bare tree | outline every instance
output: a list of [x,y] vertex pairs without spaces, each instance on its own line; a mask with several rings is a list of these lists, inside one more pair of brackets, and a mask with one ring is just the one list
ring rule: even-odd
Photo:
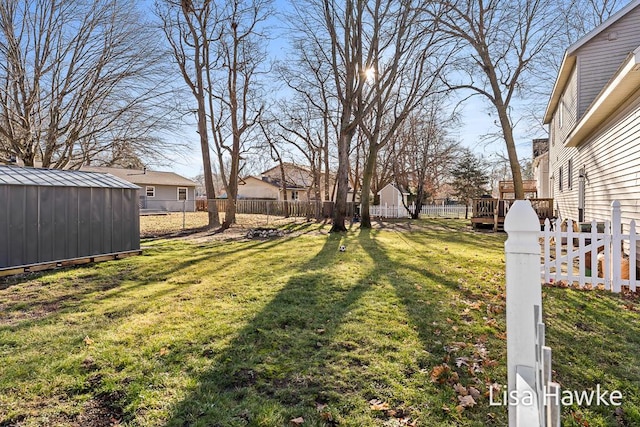
[[367,104],[363,107],[371,106],[369,113],[360,122],[359,128],[364,134],[368,142],[365,157],[362,179],[362,228],[371,228],[369,211],[371,185],[379,152],[393,137],[409,114],[421,105],[425,98],[434,94],[442,70],[448,59],[448,45],[443,42],[442,34],[436,31],[436,19],[424,20],[417,2],[403,1],[397,3],[385,1],[376,1],[369,7],[372,18],[367,35],[370,40],[369,54],[371,61],[367,72],[369,77],[365,90]]
[[264,22],[271,12],[271,0],[235,0],[221,3],[209,43],[206,73],[211,132],[213,137],[220,172],[223,178],[228,200],[222,229],[228,228],[235,222],[238,181],[241,170],[241,157],[250,143],[252,132],[259,133],[256,127],[264,108],[260,101],[259,75],[263,72],[261,68],[266,61],[266,37],[263,26]]
[[[554,0],[439,0],[424,8],[430,16],[438,19],[440,29],[459,41],[459,54],[454,73],[450,73],[446,83],[453,89],[468,90],[483,97],[491,103],[498,116],[497,122],[506,146],[515,187],[516,199],[524,198],[523,185],[514,136],[514,120],[511,115],[514,97],[522,93],[536,70],[536,62],[546,51],[547,44],[557,36],[561,26],[557,24],[563,15]],[[456,76],[461,80],[455,81]]]
[[394,151],[394,179],[397,186],[408,193],[413,200],[413,208],[405,204],[413,219],[417,219],[424,204],[430,199],[434,198],[442,184],[446,182],[448,171],[455,161],[460,146],[448,136],[449,127],[456,121],[456,117],[446,117],[442,110],[442,104],[433,99],[429,104],[409,117],[400,128],[393,143]]
[[338,108],[331,69],[322,50],[311,40],[303,38],[294,41],[295,57],[277,66],[279,76],[293,93],[280,103],[280,126],[284,132],[279,136],[294,146],[308,161],[319,187],[313,191],[320,191],[322,196],[316,194],[316,199],[330,200],[332,196],[332,176],[330,164],[330,154],[335,146],[338,133]]
[[146,25],[132,0],[62,0],[58,1],[42,0],[28,1],[0,0],[0,158],[13,156],[32,167],[37,160],[43,167],[66,168],[89,164],[95,157],[115,155],[124,149],[137,157],[152,156],[158,159],[167,146],[153,133],[166,127],[169,102],[169,85],[163,75],[161,51],[154,43],[157,38],[151,26]]
[[186,0],[174,1],[169,0],[162,2],[156,2],[156,13],[161,18],[164,33],[169,44],[176,63],[185,82],[196,100],[197,130],[200,140],[200,145],[203,161],[203,171],[205,186],[208,202],[208,228],[220,227],[219,215],[215,199],[215,191],[210,153],[208,117],[210,113],[207,109],[207,69],[209,65],[211,30],[212,21],[216,22],[215,9],[215,4],[207,2],[197,6],[192,1]]
[[331,0],[306,0],[295,3],[296,21],[297,28],[322,55],[323,60],[330,66],[332,79],[339,110],[337,146],[338,164],[336,179],[337,185],[333,222],[331,231],[346,231],[345,220],[347,213],[347,199],[349,188],[349,158],[352,139],[362,118],[369,111],[363,107],[365,101],[363,91],[366,79],[366,70],[372,59],[366,52],[368,41],[364,33],[372,17],[364,0],[347,0],[343,2],[335,2]]

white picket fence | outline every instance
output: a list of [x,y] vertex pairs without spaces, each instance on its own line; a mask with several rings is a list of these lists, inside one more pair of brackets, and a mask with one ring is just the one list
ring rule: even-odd
[[[420,211],[420,217],[436,218],[440,217],[445,218],[464,218],[466,206],[462,205],[423,205]],[[410,217],[410,213],[404,206],[390,205],[384,204],[386,205],[373,205],[369,207],[371,217],[390,218],[406,218]],[[415,208],[414,204],[410,206],[412,212]]]
[[519,200],[514,202],[505,218],[504,228],[508,235],[505,246],[506,279],[507,365],[509,420],[509,427],[560,427],[560,409],[559,402],[550,396],[560,396],[560,385],[551,381],[551,349],[545,345],[545,326],[542,320],[542,295],[539,271],[541,247],[539,243],[540,225],[538,217],[530,202],[525,200]]
[[561,231],[560,226],[553,227],[547,218],[544,229],[540,234],[542,249],[542,258],[541,275],[545,283],[565,281],[568,286],[589,287],[603,287],[614,292],[620,292],[623,285],[635,292],[640,284],[636,276],[636,257],[638,237],[635,221],[631,220],[627,233],[623,232],[620,205],[619,201],[613,201],[610,220],[605,221],[603,232],[598,232],[596,220],[591,223],[590,232],[574,232],[572,221],[567,221],[566,231]]

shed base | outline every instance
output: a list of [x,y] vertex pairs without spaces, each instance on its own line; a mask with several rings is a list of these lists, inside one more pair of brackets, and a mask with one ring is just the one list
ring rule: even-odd
[[32,272],[48,270],[52,269],[85,264],[96,262],[119,259],[142,254],[142,250],[138,249],[138,250],[127,251],[107,254],[102,254],[91,256],[62,260],[25,265],[0,268],[0,277]]

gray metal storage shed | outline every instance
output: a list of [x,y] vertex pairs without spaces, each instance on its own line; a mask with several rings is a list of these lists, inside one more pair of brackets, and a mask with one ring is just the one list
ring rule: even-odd
[[62,170],[27,168],[12,166],[0,166],[0,273],[7,270],[52,263],[63,266],[65,261],[87,258],[90,262],[97,256],[140,252],[139,212],[137,186],[108,174]]

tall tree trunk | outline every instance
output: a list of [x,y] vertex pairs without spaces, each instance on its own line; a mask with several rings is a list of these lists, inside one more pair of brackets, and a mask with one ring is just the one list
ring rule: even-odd
[[238,189],[239,164],[240,158],[239,152],[240,148],[240,143],[239,136],[235,135],[233,137],[233,143],[231,159],[231,166],[229,170],[229,177],[227,185],[227,203],[225,211],[225,219],[221,227],[222,230],[227,229],[236,222],[236,208]]
[[361,194],[361,223],[360,228],[364,228],[368,229],[372,228],[370,214],[370,201],[371,185],[372,179],[376,166],[378,153],[378,149],[376,145],[371,145],[368,154],[364,168],[363,174]]
[[345,220],[347,215],[347,201],[349,186],[349,150],[355,127],[350,130],[342,130],[338,145],[338,157],[337,186],[333,223],[330,232],[342,232],[347,231],[345,224]]
[[208,228],[215,228],[220,226],[218,207],[215,198],[215,189],[213,179],[208,139],[207,128],[207,121],[203,97],[199,97],[198,102],[198,130],[200,137],[201,150],[203,161],[203,171],[205,183],[205,189],[207,197]]

